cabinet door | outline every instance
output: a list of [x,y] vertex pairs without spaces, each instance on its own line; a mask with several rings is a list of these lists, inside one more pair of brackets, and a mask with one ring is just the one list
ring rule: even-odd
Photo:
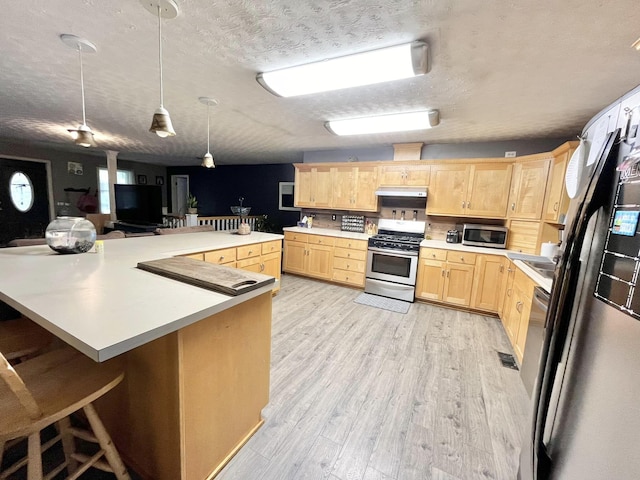
[[512,164],[479,164],[470,166],[470,172],[465,215],[495,218],[506,218],[513,167]]
[[431,177],[426,210],[427,214],[448,214],[459,215],[464,213],[464,207],[466,203],[467,186],[470,166],[462,164],[457,164],[453,165],[431,165]]
[[407,165],[405,169],[405,185],[412,186],[429,186],[430,178],[430,165]]
[[295,206],[300,207],[309,207],[330,208],[332,195],[331,170],[330,166],[320,166],[316,167],[306,166],[296,166],[295,179],[294,202]]
[[314,167],[312,171],[313,206],[320,208],[330,208],[332,203],[332,195],[333,193],[331,168],[327,166],[323,166],[321,167]]
[[280,287],[281,269],[281,256],[280,251],[262,255],[262,264],[261,273],[267,275],[272,276],[276,278],[276,282],[274,286],[273,291],[277,291]]
[[523,253],[536,254],[538,253],[538,245],[541,226],[539,221],[510,220],[508,226],[507,247],[508,249]]
[[380,177],[379,181],[379,185],[384,186],[400,186],[405,185],[406,167],[402,164],[398,164],[394,165],[384,165],[379,167],[379,173]]
[[295,167],[295,180],[294,203],[295,207],[306,207],[313,206],[312,197],[312,172],[310,167]]
[[459,264],[447,262],[443,294],[443,301],[458,305],[469,306],[471,302],[471,297],[473,282],[474,271],[475,267],[472,265]]
[[504,294],[501,319],[504,327],[508,334],[508,326],[510,318],[512,314],[512,305],[515,305],[514,299],[515,295],[513,290],[515,273],[517,269],[514,264],[510,260],[507,270],[507,275],[505,281]]
[[507,288],[512,288],[514,278],[515,270],[515,266],[511,260],[505,258],[503,261],[504,265],[502,276],[503,277],[499,286],[499,293],[498,306],[497,310],[498,314],[501,319],[504,317],[504,309],[505,301],[507,294]]
[[444,285],[445,277],[444,279],[446,263],[441,261],[425,259],[420,259],[418,269],[416,291],[416,297],[428,300],[437,300],[441,302]]
[[349,210],[353,208],[353,186],[355,183],[355,176],[356,172],[354,167],[348,166],[338,166],[332,168],[333,198],[332,207],[340,209]]
[[520,362],[522,361],[527,332],[534,288],[535,284],[523,271],[519,270],[515,273],[514,286],[514,291],[518,300],[517,305],[518,316],[516,321],[512,322],[513,338],[513,346],[516,356]]
[[306,250],[307,244],[302,242],[290,241],[285,240],[284,245],[284,270],[293,273],[306,274],[306,257],[307,259]]
[[325,245],[307,245],[307,275],[324,279],[332,279],[333,259],[333,247]]
[[480,255],[476,262],[476,274],[474,279],[474,283],[472,301],[471,307],[492,312],[497,312],[501,300],[502,286],[505,270],[504,266],[505,258],[501,256],[493,255]]
[[552,223],[557,223],[561,214],[566,215],[568,207],[569,199],[565,186],[565,174],[567,165],[570,158],[573,153],[574,149],[571,149],[554,158],[549,175],[549,179],[547,185],[547,190],[543,214],[543,220]]
[[430,165],[421,165],[396,163],[391,165],[384,165],[379,167],[379,185],[384,186],[429,186],[430,169]]
[[353,200],[352,209],[360,211],[378,211],[378,198],[375,194],[378,182],[377,177],[377,167],[371,166],[360,166],[355,168],[355,181],[352,187],[352,194]]
[[532,162],[521,163],[515,164],[509,202],[509,210],[508,214],[510,218],[539,220],[541,217],[549,168],[551,160],[541,160]]

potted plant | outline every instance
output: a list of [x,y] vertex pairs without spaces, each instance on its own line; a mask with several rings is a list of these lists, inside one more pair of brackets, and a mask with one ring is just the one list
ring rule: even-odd
[[187,213],[190,214],[197,214],[197,206],[198,202],[195,196],[191,193],[189,193],[187,199]]

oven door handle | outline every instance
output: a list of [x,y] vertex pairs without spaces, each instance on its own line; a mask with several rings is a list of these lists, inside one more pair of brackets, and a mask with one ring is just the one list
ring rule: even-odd
[[419,253],[410,251],[402,252],[393,251],[374,247],[368,247],[368,251],[385,254],[386,255],[406,258],[407,257],[418,257]]

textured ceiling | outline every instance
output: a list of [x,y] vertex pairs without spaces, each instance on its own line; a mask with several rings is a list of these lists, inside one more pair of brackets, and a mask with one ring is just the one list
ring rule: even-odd
[[[211,149],[218,164],[299,162],[303,151],[378,146],[406,142],[444,143],[572,136],[599,110],[640,83],[640,54],[629,47],[640,34],[640,10],[636,1],[605,2],[601,0],[482,1],[388,0],[378,2],[351,0],[272,0],[268,2],[245,0],[177,0],[181,12],[177,18],[163,21],[165,107],[170,111],[177,137],[162,139],[147,131],[159,102],[157,19],[136,0],[23,0],[3,3],[0,39],[0,140],[31,140],[58,148],[81,149],[72,144],[67,130],[82,123],[78,55],[58,39],[63,32],[85,37],[97,46],[97,53],[84,55],[87,122],[94,132],[98,150],[119,150],[119,158],[171,165],[195,165],[206,151],[206,106],[198,102],[200,95],[216,98],[220,104],[211,110]],[[426,76],[384,84],[293,98],[273,97],[254,80],[257,72],[408,42],[421,38],[430,44],[432,68]],[[423,109],[436,108],[441,111],[441,124],[432,130],[402,134],[343,137],[332,136],[323,126],[326,120]]]

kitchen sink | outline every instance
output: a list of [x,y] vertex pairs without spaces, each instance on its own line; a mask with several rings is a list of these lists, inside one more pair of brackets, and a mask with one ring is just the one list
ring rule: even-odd
[[548,279],[552,279],[554,275],[556,264],[550,261],[548,262],[534,261],[526,260],[522,260],[523,263],[528,266],[542,276]]

